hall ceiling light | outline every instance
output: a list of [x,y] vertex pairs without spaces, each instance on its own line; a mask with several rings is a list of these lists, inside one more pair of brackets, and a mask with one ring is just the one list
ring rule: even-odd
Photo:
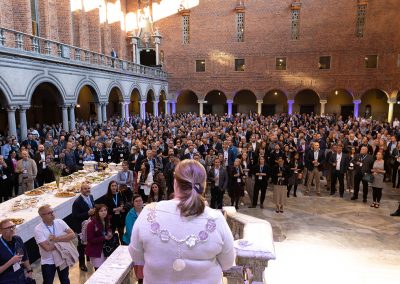
[[278,96],[278,92],[274,92],[275,97],[277,94]]
[[336,89],[335,94],[336,95],[340,94],[339,93]]

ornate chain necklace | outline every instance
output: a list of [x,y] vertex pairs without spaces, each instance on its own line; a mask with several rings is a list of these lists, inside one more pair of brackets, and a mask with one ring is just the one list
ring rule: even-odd
[[160,224],[156,220],[156,203],[153,203],[147,216],[147,220],[150,224],[150,231],[154,234],[158,236],[162,242],[166,243],[170,240],[174,241],[177,244],[178,248],[177,258],[174,261],[172,266],[174,270],[179,272],[185,269],[186,265],[185,261],[182,257],[182,250],[181,245],[185,244],[190,250],[198,244],[206,242],[208,239],[210,233],[214,232],[216,228],[216,224],[215,219],[208,218],[204,231],[203,229],[197,234],[191,234],[187,236],[182,239],[178,239],[176,236],[172,235],[168,229],[162,228]]

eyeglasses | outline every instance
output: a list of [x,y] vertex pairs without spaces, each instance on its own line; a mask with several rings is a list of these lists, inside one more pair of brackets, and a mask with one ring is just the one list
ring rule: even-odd
[[14,225],[4,228],[1,229],[3,230],[15,230],[16,229],[16,225]]
[[53,215],[54,213],[54,211],[49,211],[51,212],[43,213],[41,214],[43,215]]

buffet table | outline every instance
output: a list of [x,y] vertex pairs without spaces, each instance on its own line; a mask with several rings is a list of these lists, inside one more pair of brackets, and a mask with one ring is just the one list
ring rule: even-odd
[[[37,204],[33,207],[17,211],[11,211],[11,209],[17,200],[21,200],[33,197],[23,194],[0,204],[0,220],[7,218],[21,218],[25,220],[21,225],[17,225],[16,232],[22,239],[25,243],[33,237],[33,233],[35,226],[41,222],[41,219],[37,212],[39,207],[46,204],[50,204],[54,210],[56,218],[60,219],[64,219],[72,213],[72,205],[74,201],[79,195],[79,193],[72,197],[56,197],[53,191],[48,191],[41,195],[36,196],[39,200]],[[95,200],[106,194],[109,182],[112,180],[116,179],[116,172],[112,172],[111,176],[98,183],[92,183],[91,193]]]

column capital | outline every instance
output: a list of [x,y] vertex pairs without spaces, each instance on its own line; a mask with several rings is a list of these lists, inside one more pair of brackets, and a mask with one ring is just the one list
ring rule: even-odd
[[207,101],[203,100],[198,100],[199,105],[200,104],[203,104]]
[[68,107],[73,109],[74,108],[78,105],[74,103],[70,104],[69,103]]
[[145,100],[140,100],[139,103],[142,104],[146,104],[148,102]]
[[327,102],[328,101],[324,99],[320,99],[320,103],[322,104],[326,104]]
[[258,104],[262,104],[263,102],[263,100],[256,100],[257,105]]
[[29,110],[28,109],[32,106],[28,105],[20,105],[19,108],[20,112],[23,111]]
[[158,105],[159,101],[160,100],[154,100],[153,103],[157,103]]
[[171,101],[169,100],[164,100],[164,103],[169,103]]
[[295,101],[293,99],[291,100],[286,101],[289,103],[287,104],[294,104]]
[[102,106],[107,106],[108,104],[108,102],[100,102],[98,103]]
[[357,105],[361,103],[361,100],[353,100],[353,104],[356,104]]
[[392,104],[398,103],[397,102],[397,98],[389,98],[387,102],[387,103]]
[[15,112],[18,108],[18,106],[11,105],[7,107],[7,111],[10,112]]
[[227,100],[226,103],[228,104],[232,104],[233,102],[233,100]]
[[170,100],[170,103],[175,104],[177,103],[177,100]]

